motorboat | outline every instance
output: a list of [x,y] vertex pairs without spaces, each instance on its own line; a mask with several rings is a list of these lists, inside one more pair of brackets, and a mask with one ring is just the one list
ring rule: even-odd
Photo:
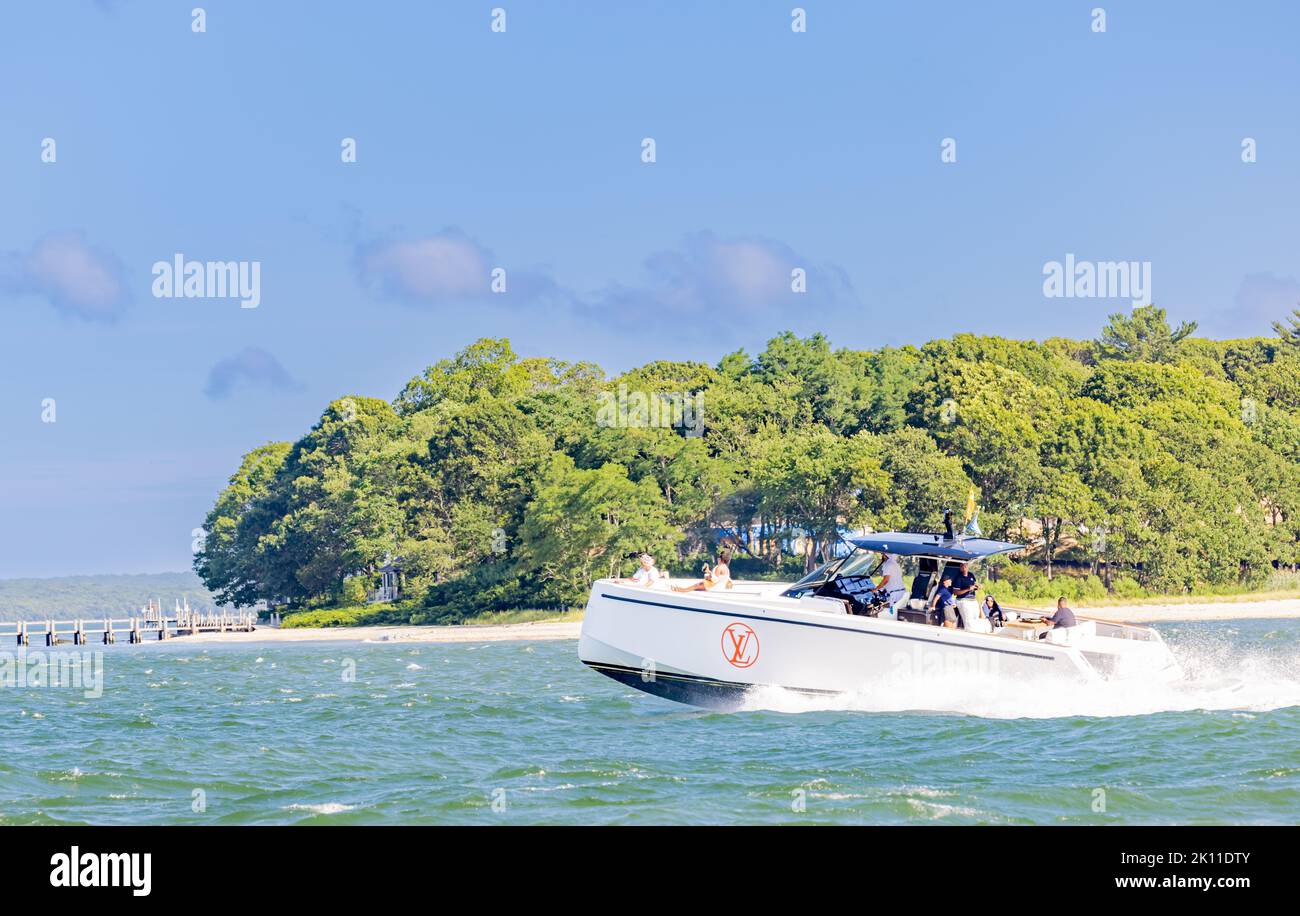
[[[792,584],[735,580],[706,590],[676,591],[670,579],[648,586],[604,578],[593,584],[580,632],[579,660],[609,678],[667,699],[708,708],[741,709],[754,689],[776,687],[808,695],[833,695],[883,689],[900,678],[967,676],[1028,683],[1049,680],[1083,684],[1126,679],[1177,680],[1183,671],[1157,631],[1149,627],[1080,617],[1075,627],[1054,627],[1050,612],[1007,608],[1000,626],[983,615],[976,597],[958,600],[959,627],[944,626],[930,608],[941,581],[962,563],[976,564],[992,556],[1025,549],[1020,544],[953,534],[950,523],[945,533],[887,532],[848,538],[851,550]],[[886,554],[911,567],[911,590],[887,605],[874,582]]]

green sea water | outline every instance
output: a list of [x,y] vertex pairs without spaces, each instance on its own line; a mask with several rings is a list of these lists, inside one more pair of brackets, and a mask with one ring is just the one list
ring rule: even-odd
[[673,704],[607,680],[578,663],[574,641],[459,644],[361,643],[168,643],[104,648],[102,691],[9,684],[0,689],[0,824],[529,824],[1300,823],[1300,621],[1163,624],[1160,629],[1188,671],[1188,681],[1175,687],[1105,685],[1097,690],[942,682],[811,703],[775,690],[758,695],[747,712],[715,713]]

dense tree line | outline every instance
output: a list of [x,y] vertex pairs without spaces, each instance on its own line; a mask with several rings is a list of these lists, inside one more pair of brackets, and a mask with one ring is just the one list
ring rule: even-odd
[[[1171,329],[1162,309],[1150,306],[1115,315],[1097,341],[1022,341],[964,334],[914,347],[837,351],[824,336],[778,335],[757,356],[735,351],[715,364],[657,361],[609,379],[595,364],[517,357],[506,340],[483,339],[411,380],[392,403],[360,395],[337,399],[298,442],[267,444],[248,453],[205,521],[206,541],[194,568],[218,597],[244,606],[262,598],[305,606],[350,598],[349,577],[374,571],[387,558],[400,557],[408,592],[424,596],[420,619],[506,608],[580,604],[593,578],[629,571],[635,554],[648,549],[670,568],[692,571],[723,535],[733,543],[739,575],[796,574],[828,553],[845,527],[935,529],[945,506],[960,511],[974,488],[984,533],[1033,545],[1003,576],[1091,575],[1106,588],[1135,587],[1175,593],[1207,586],[1254,585],[1300,560],[1300,336],[1279,325],[1279,337],[1216,341],[1192,337],[1193,325]],[[672,411],[645,412],[647,401],[673,394],[697,395],[703,423],[672,426]],[[613,423],[600,411],[620,398]]]

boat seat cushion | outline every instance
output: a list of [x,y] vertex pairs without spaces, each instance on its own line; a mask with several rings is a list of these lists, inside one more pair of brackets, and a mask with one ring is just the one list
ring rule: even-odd
[[1047,631],[1046,637],[1049,642],[1056,644],[1069,645],[1083,638],[1096,635],[1096,621],[1086,620],[1079,622],[1075,627],[1057,628]]

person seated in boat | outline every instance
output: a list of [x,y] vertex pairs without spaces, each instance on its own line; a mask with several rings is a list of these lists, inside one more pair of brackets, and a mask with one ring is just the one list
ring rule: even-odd
[[1053,628],[1068,628],[1077,626],[1078,622],[1074,612],[1070,609],[1066,603],[1066,597],[1058,597],[1057,608],[1054,614],[1051,618]]
[[976,577],[970,573],[970,566],[969,562],[962,561],[959,566],[958,572],[952,575],[952,591],[955,598],[960,599],[969,597],[973,598],[978,585]]
[[937,612],[936,624],[948,628],[956,628],[958,619],[956,601],[952,591],[952,576],[945,574],[940,586],[936,591],[931,601],[930,610]]
[[993,595],[990,594],[985,597],[982,607],[983,614],[990,622],[995,627],[1001,627],[1005,625],[1005,615]]
[[717,563],[711,567],[705,563],[703,567],[703,580],[688,586],[673,586],[675,592],[704,591],[715,589],[730,589],[732,585],[728,564],[729,556],[725,551],[719,557]]
[[639,559],[640,566],[631,578],[621,578],[614,580],[620,584],[628,584],[648,588],[653,587],[664,578],[662,573],[656,568],[654,557],[643,552]]

